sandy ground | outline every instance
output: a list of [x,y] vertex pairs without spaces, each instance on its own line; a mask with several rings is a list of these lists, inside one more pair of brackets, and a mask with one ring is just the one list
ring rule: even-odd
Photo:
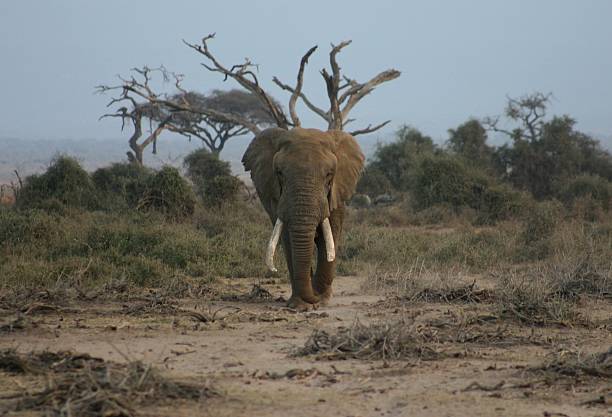
[[[0,335],[0,349],[12,347],[22,352],[45,350],[71,350],[115,361],[138,360],[153,364],[169,377],[212,385],[221,395],[198,403],[182,402],[139,410],[142,415],[187,416],[471,416],[612,416],[612,382],[596,379],[574,383],[548,381],[527,372],[526,368],[542,362],[547,355],[560,349],[600,351],[612,346],[612,333],[608,322],[612,312],[609,305],[590,306],[604,324],[588,326],[533,328],[510,325],[507,343],[465,343],[436,346],[449,354],[444,359],[427,361],[415,359],[405,361],[359,360],[330,360],[320,356],[294,357],[293,353],[304,344],[315,329],[333,330],[341,326],[350,327],[356,319],[363,323],[390,321],[406,316],[414,320],[439,320],[460,315],[478,314],[480,306],[471,304],[402,303],[375,295],[363,295],[360,277],[340,277],[334,284],[336,294],[331,306],[308,313],[297,313],[285,308],[279,297],[288,297],[288,284],[270,281],[260,284],[272,294],[273,299],[249,299],[255,281],[243,279],[222,284],[224,296],[179,301],[180,312],[162,305],[150,309],[144,301],[77,304],[71,308],[31,314],[31,327]],[[12,375],[0,372],[0,397],[17,389]],[[586,403],[602,396],[605,404]],[[490,326],[491,333],[500,327],[499,323]],[[198,312],[191,317],[184,311]]]

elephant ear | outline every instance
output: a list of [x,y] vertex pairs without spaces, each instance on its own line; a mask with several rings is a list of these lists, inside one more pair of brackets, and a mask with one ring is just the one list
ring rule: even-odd
[[287,130],[279,128],[271,128],[263,131],[254,138],[243,155],[242,162],[246,171],[249,171],[261,202],[274,223],[276,217],[275,202],[279,200],[280,192],[278,182],[274,173],[273,162],[274,156],[280,148],[287,131]]
[[359,145],[353,136],[345,132],[339,131],[332,131],[331,134],[335,143],[335,153],[337,160],[337,166],[332,189],[330,205],[331,210],[335,209],[344,202],[349,200],[354,193],[357,182],[364,166],[365,158],[361,150]]

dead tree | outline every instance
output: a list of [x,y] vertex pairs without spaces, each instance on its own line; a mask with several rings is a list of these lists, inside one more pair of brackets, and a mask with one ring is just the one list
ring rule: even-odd
[[[200,105],[202,100],[193,100],[194,96],[181,87],[182,75],[169,72],[163,67],[153,69],[145,67],[133,70],[134,74],[128,78],[119,77],[121,84],[112,86],[101,85],[96,88],[99,93],[118,91],[119,95],[111,99],[108,106],[127,103],[131,109],[123,105],[114,113],[106,114],[101,117],[118,117],[122,119],[122,130],[128,121],[132,123],[135,132],[129,140],[132,151],[127,155],[133,160],[142,164],[142,150],[153,142],[154,149],[159,134],[165,130],[200,138],[211,150],[220,150],[229,137],[248,132],[259,134],[262,124],[258,120],[225,108],[220,109],[210,105]],[[346,41],[332,47],[329,57],[331,69],[321,69],[329,101],[329,107],[326,111],[312,102],[303,91],[303,79],[305,68],[311,55],[315,52],[317,46],[310,48],[301,58],[295,88],[273,77],[274,84],[291,93],[289,101],[289,117],[278,102],[262,88],[256,74],[257,66],[248,59],[243,63],[230,66],[223,65],[210,51],[208,43],[215,35],[211,34],[203,38],[200,44],[184,43],[208,60],[202,64],[207,70],[222,74],[225,82],[230,77],[259,101],[270,123],[285,129],[302,126],[296,111],[297,100],[302,100],[306,107],[322,118],[326,122],[328,130],[343,130],[352,120],[348,116],[357,103],[381,84],[399,77],[400,72],[393,69],[383,71],[363,84],[342,74],[336,56],[352,41]],[[165,81],[173,80],[178,93],[171,95],[156,92],[151,85],[151,77],[156,72],[161,73]],[[388,120],[382,123],[349,132],[353,135],[357,135],[374,132],[391,122]],[[143,118],[147,117],[155,122],[155,127],[151,126],[149,134],[141,143]],[[201,122],[207,123],[213,130],[201,129]]]
[[[317,46],[310,48],[302,57],[299,68],[295,88],[280,81],[277,77],[273,78],[274,83],[291,94],[289,102],[289,118],[282,109],[261,86],[255,72],[258,67],[247,58],[244,63],[228,67],[220,63],[218,59],[212,54],[208,46],[208,41],[215,37],[213,33],[203,38],[200,44],[184,43],[205,57],[208,62],[201,64],[210,71],[221,73],[226,81],[229,77],[234,80],[244,88],[257,96],[262,102],[278,127],[285,128],[302,126],[295,108],[299,99],[303,101],[306,107],[322,118],[327,124],[327,130],[344,130],[345,126],[354,120],[348,117],[349,113],[361,99],[372,92],[376,87],[385,82],[390,81],[400,76],[400,72],[393,69],[383,71],[365,83],[360,83],[355,80],[341,74],[341,69],[337,61],[337,56],[340,51],[351,43],[351,41],[341,42],[338,46],[333,45],[329,56],[331,69],[331,73],[325,68],[320,71],[325,83],[330,105],[327,111],[314,104],[303,92],[303,77],[304,71],[310,57],[316,50]],[[364,128],[350,132],[352,135],[356,135],[374,132],[390,122],[389,120],[375,126],[369,125]]]

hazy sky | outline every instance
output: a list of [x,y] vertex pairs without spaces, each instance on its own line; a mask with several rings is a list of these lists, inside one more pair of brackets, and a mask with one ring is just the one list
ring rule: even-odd
[[[265,88],[286,104],[288,97],[271,82],[272,75],[293,84],[300,57],[312,44],[320,47],[311,60],[305,80],[305,90],[318,104],[327,105],[323,82],[318,72],[327,62],[330,43],[352,38],[353,42],[338,58],[346,74],[362,81],[391,66],[403,72],[400,78],[379,88],[353,111],[359,126],[391,119],[393,124],[380,135],[387,136],[400,124],[409,123],[438,139],[446,139],[446,130],[472,117],[501,113],[507,95],[516,96],[536,90],[554,93],[555,99],[551,112],[572,114],[584,131],[608,137],[612,135],[612,0],[543,0],[349,1],[311,0],[298,2],[285,0],[251,1],[170,1],[2,0],[0,4],[0,115],[0,135],[27,138],[107,138],[121,135],[117,120],[97,121],[109,98],[92,94],[97,83],[114,83],[116,74],[126,74],[132,66],[164,64],[168,69],[186,74],[186,86],[203,91],[236,86],[199,67],[200,57],[181,43],[181,39],[196,41],[212,31],[218,36],[209,46],[223,63],[237,63],[247,56],[260,65],[259,76]],[[319,120],[302,110],[303,124],[320,128]]]

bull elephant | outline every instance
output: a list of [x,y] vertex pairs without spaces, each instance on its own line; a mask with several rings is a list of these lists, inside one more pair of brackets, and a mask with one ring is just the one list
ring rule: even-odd
[[[276,246],[281,237],[290,276],[292,294],[287,305],[300,311],[306,311],[328,303],[332,294],[332,285],[335,275],[336,248],[340,238],[345,211],[344,204],[352,195],[364,164],[364,156],[356,140],[350,134],[340,131],[322,131],[315,129],[294,128],[290,130],[270,128],[257,135],[250,144],[242,159],[244,167],[250,173],[262,204],[274,225],[266,256],[266,263],[271,270],[275,270],[273,260]],[[317,265],[313,277],[311,268],[316,246]]]

